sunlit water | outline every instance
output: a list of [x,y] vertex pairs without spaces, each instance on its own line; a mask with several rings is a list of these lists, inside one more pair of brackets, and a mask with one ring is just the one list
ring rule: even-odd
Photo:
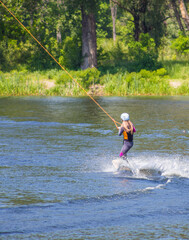
[[134,139],[134,146],[128,154],[129,163],[133,171],[132,175],[122,172],[117,172],[111,162],[118,157],[122,144],[122,137],[118,136],[113,122],[88,98],[61,98],[57,97],[47,98],[32,97],[18,98],[0,98],[0,206],[0,239],[158,239],[189,239],[189,107],[189,97],[183,97],[149,98],[151,97],[123,98],[112,97],[108,98],[97,98],[97,100],[114,119],[119,120],[121,112],[128,112],[137,130]]

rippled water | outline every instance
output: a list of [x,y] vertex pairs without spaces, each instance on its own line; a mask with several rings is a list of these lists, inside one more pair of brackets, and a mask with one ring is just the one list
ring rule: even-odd
[[123,172],[116,172],[112,164],[112,160],[116,159],[122,146],[122,138],[117,135],[117,131],[112,121],[88,98],[66,98],[14,97],[12,98],[0,98],[0,206],[0,239],[189,239],[189,107],[189,97],[163,97],[159,98],[142,97],[132,98],[117,97],[97,98],[97,100],[114,119],[119,120],[121,112],[129,112],[137,131],[134,140],[134,146],[127,156],[134,175],[130,176]]

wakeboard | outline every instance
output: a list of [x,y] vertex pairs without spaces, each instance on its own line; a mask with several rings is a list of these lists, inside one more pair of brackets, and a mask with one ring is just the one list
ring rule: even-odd
[[162,180],[162,173],[159,169],[151,168],[142,168],[138,169],[130,164],[128,160],[125,160],[121,158],[116,158],[118,159],[113,160],[112,163],[116,171],[115,170],[114,174],[120,174],[130,178],[134,176],[138,178],[136,179],[141,179],[158,180]]
[[113,160],[112,163],[114,167],[116,170],[116,171],[120,172],[124,172],[129,174],[133,174],[131,167],[130,168],[129,164],[127,160],[124,160],[120,158]]

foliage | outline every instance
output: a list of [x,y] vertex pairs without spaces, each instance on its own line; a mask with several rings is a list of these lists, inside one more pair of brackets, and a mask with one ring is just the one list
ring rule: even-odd
[[112,39],[106,40],[108,39],[104,39],[98,42],[98,53],[100,52],[98,60],[99,66],[99,67],[103,67],[108,66],[112,68],[112,67],[121,66],[124,61],[124,60],[126,57],[126,46],[122,43],[118,41],[117,40],[115,44]]
[[66,37],[66,39],[64,41],[63,49],[61,51],[61,56],[59,57],[59,61],[61,65],[65,66],[67,68],[71,69],[75,69],[79,68],[81,61],[81,44],[79,48],[79,46],[78,41],[75,41],[77,40],[70,37]]
[[[153,39],[151,38],[150,38],[149,34],[141,34],[138,43],[137,41],[133,41],[128,44],[128,57],[131,63],[132,63],[130,71],[138,71],[142,69],[152,70],[157,68],[158,64],[157,62],[158,56],[155,43]],[[133,64],[133,69],[132,67]]]
[[184,55],[189,54],[189,36],[186,36],[182,34],[180,34],[179,37],[174,40],[173,39],[172,46],[171,45],[172,49],[177,50],[175,51],[179,54],[183,54]]
[[[72,15],[66,10],[66,6],[64,4],[60,5],[55,1],[46,1],[38,0],[39,1],[30,0],[16,1],[10,0],[5,1],[6,6],[10,9],[27,28],[57,60],[59,59],[62,48],[62,42],[68,35],[76,39],[80,33],[79,23],[81,18],[77,9],[74,10],[74,14]],[[22,61],[27,65],[28,69],[34,70],[54,68],[58,66],[56,64],[47,54],[27,33],[0,4],[0,9],[2,10],[3,16],[0,20],[0,25],[3,26],[4,31],[0,33],[0,41],[5,42],[6,48],[2,51],[1,49],[1,56],[7,59],[7,70],[13,68],[18,68],[19,64],[23,64]],[[61,42],[57,42],[57,33],[59,30],[61,37]],[[28,48],[27,53],[21,48],[26,45]],[[0,63],[0,68],[5,67],[5,64]],[[63,11],[66,14],[62,14]]]
[[158,61],[158,55],[156,47],[154,40],[150,38],[149,34],[141,34],[140,37],[139,41],[134,41],[133,38],[126,44],[123,43],[118,40],[115,44],[113,41],[104,39],[104,42],[102,41],[99,42],[99,51],[100,49],[99,63],[100,69],[106,68],[110,71],[112,72],[112,66],[116,71],[116,68],[123,68],[129,72],[135,71],[136,72],[140,71],[142,69],[153,70],[157,69],[161,67],[161,65]]
[[127,12],[123,12],[122,14],[118,14],[120,15],[118,19],[116,21],[116,31],[117,37],[120,39],[118,40],[124,43],[127,44],[131,41],[133,41],[133,33],[134,25],[132,15]]
[[[116,24],[117,42],[113,45],[112,36],[112,21],[111,17],[110,4],[108,0],[103,1],[95,0],[91,1],[85,0],[60,1],[26,0],[19,1],[5,0],[4,3],[40,42],[46,47],[49,52],[67,68],[77,70],[81,64],[81,53],[82,23],[81,8],[88,12],[94,12],[96,16],[98,51],[98,66],[106,68],[107,66],[116,67],[124,67],[129,71],[138,71],[143,68],[150,69],[154,69],[158,67],[157,62],[158,53],[157,48],[161,42],[162,36],[171,37],[175,37],[175,27],[174,20],[170,18],[164,22],[166,13],[173,14],[168,10],[166,1],[160,0],[155,0],[151,1],[147,0],[138,1],[119,0],[118,2],[124,5],[123,9],[118,4]],[[27,33],[0,4],[1,13],[0,20],[0,68],[4,70],[17,69],[24,64],[29,70],[39,70],[57,68],[56,64],[47,54]],[[173,45],[180,54],[181,51],[187,53],[187,40],[183,37],[175,41]],[[136,18],[138,15],[138,42],[133,39],[133,31],[136,31]],[[149,35],[147,44],[143,42],[144,34],[140,33],[148,33]],[[171,31],[168,33],[164,27],[171,27]],[[107,41],[107,48],[102,43]],[[108,47],[109,43],[111,40],[111,47]],[[174,36],[169,34],[174,31]]]
[[21,65],[25,65],[30,57],[31,52],[30,51],[32,46],[29,41],[27,41],[24,43],[22,42],[18,43],[18,41],[13,39],[9,39],[9,40],[5,38],[3,41],[0,41],[0,57],[1,61],[0,62],[0,69],[4,71],[6,70],[10,70],[15,69],[15,67],[16,65],[18,70],[19,69]]
[[[104,84],[106,93],[119,95],[130,94],[188,94],[188,73],[189,69],[188,62],[182,59],[188,60],[189,46],[189,39],[187,35],[179,34],[175,19],[171,17],[174,13],[167,6],[168,1],[158,0],[118,0],[119,3],[124,4],[122,9],[119,5],[117,9],[116,30],[116,42],[113,42],[112,35],[112,21],[109,0],[102,1],[96,0],[89,1],[87,0],[58,1],[48,0],[24,0],[20,1],[8,0],[3,0],[5,4],[26,27],[61,64],[68,69],[71,74],[85,89],[89,89],[90,86],[99,83]],[[77,84],[66,74],[61,71],[58,71],[59,67],[55,62],[27,33],[0,4],[0,70],[6,73],[1,73],[0,85],[1,93],[6,95],[27,94],[35,94],[80,95],[84,94]],[[98,69],[88,69],[84,71],[79,70],[82,60],[81,56],[82,44],[82,18],[81,9],[88,13],[93,12],[96,18],[97,34],[98,60]],[[185,81],[181,87],[174,89],[169,86],[167,78],[165,68],[171,79],[184,79]],[[57,85],[50,89],[45,89],[42,83],[44,79],[55,80]],[[172,59],[172,61],[157,62],[160,51],[163,55],[162,59]],[[163,65],[165,69],[158,69]],[[11,71],[16,69],[20,72]],[[138,36],[133,34],[137,32]]]
[[[103,75],[100,71],[93,69],[89,69],[82,71],[71,71],[70,73],[79,84],[88,91],[91,85],[99,83],[104,87],[104,95],[111,95],[123,96],[130,95],[189,95],[189,83],[183,80],[183,84],[177,88],[172,87],[169,83],[170,76],[167,75],[167,71],[163,68],[155,71],[142,70],[138,73],[134,72],[130,73],[126,71],[121,71],[114,74],[107,73]],[[53,95],[66,96],[83,96],[87,94],[64,72],[60,70],[57,70],[29,72],[24,69],[21,71],[12,71],[8,73],[4,73],[0,71],[0,96],[32,95],[44,95],[49,96]],[[48,88],[46,83],[50,81],[54,82],[51,88]]]
[[44,95],[45,93],[44,89],[44,85],[40,82],[38,78],[34,79],[34,78],[31,79],[28,75],[27,71],[20,72],[14,71],[13,71],[8,74],[2,74],[4,73],[0,72],[0,95],[3,96],[12,95],[10,96],[25,95]]
[[8,60],[6,56],[5,52],[4,48],[5,50],[5,43],[6,42],[2,41],[0,43],[0,60],[1,58],[0,65],[0,70],[2,70],[6,68],[8,64]]
[[138,73],[132,72],[134,73],[127,73],[129,72],[121,73],[120,73],[113,75],[110,74],[105,77],[104,77],[103,81],[105,84],[105,90],[107,94],[114,95],[122,96],[129,95],[138,95],[142,94],[143,95],[147,94],[154,95],[166,95],[170,93],[170,86],[166,76],[166,70],[164,69],[159,69],[161,70],[150,72],[152,71],[142,70]]
[[123,10],[121,11],[129,13],[132,17],[133,18],[128,20],[133,22],[133,36],[136,41],[138,41],[141,33],[149,33],[151,37],[155,40],[156,45],[159,46],[160,44],[161,37],[164,35],[165,31],[165,27],[166,25],[164,24],[165,16],[167,12],[168,8],[167,9],[166,1],[162,0],[118,0],[118,6]]
[[[99,81],[100,71],[94,68],[87,68],[89,69],[78,71],[71,71],[70,73],[73,78],[81,84],[84,88],[88,89],[90,85],[99,83]],[[68,84],[73,81],[70,76],[68,76],[64,71],[59,77],[58,75],[57,81],[56,79],[57,84],[66,86]]]
[[188,82],[184,82],[182,85],[177,88],[173,89],[172,94],[175,95],[189,95],[189,83]]
[[176,60],[175,61],[171,60],[172,61],[163,61],[162,64],[164,67],[165,69],[166,67],[167,72],[170,77],[170,79],[174,79],[187,80],[188,78],[189,68],[189,64],[188,60],[183,61],[185,60],[180,61]]
[[98,12],[98,14],[96,14],[96,18],[97,32],[97,38],[112,38],[112,24],[111,13],[109,3],[109,1],[104,1],[102,2],[104,3],[100,2]]

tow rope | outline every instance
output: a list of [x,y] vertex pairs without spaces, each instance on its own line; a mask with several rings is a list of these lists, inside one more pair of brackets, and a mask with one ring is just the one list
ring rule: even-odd
[[63,69],[76,84],[91,98],[94,102],[114,123],[116,127],[117,128],[118,128],[117,124],[121,125],[120,123],[113,119],[103,107],[88,93],[81,85],[81,84],[78,83],[76,79],[74,79],[70,73],[62,66],[48,50],[36,39],[37,38],[33,36],[33,35],[19,20],[8,8],[4,3],[0,0],[0,2],[2,5],[14,18],[28,33],[37,43],[41,46],[54,61]]

